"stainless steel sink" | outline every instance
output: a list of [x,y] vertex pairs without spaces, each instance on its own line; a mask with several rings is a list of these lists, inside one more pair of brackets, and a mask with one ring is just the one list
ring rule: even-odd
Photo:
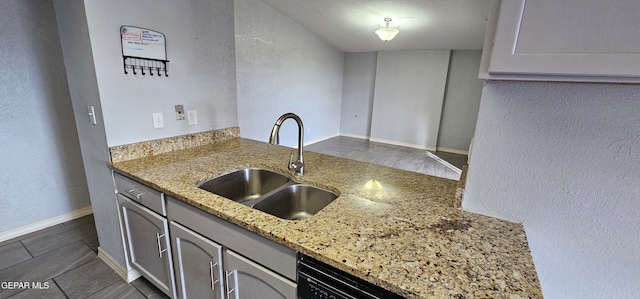
[[199,185],[198,187],[205,190],[222,196],[227,198],[250,206],[262,196],[290,182],[290,180],[287,176],[267,170],[255,168],[247,168],[214,178]]
[[335,193],[315,187],[295,182],[285,175],[267,170],[255,168],[246,168],[211,179],[202,183],[197,187],[278,217],[284,219],[295,220],[308,218],[315,214],[338,197]]
[[290,220],[305,219],[310,217],[318,212],[338,197],[337,195],[332,192],[311,186],[300,184],[293,184],[285,187],[271,194],[255,204],[253,208],[281,218]]

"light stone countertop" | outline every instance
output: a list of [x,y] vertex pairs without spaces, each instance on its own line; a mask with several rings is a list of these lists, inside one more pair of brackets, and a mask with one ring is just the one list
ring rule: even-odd
[[[290,174],[286,167],[291,149],[242,138],[232,138],[231,140],[111,164],[114,170],[142,183],[210,213],[372,283],[409,298],[543,298],[541,289],[522,225],[453,208],[455,201],[456,181],[305,151],[305,176],[292,177],[296,182],[306,183],[336,192],[339,197],[311,218],[303,220],[284,220],[197,188],[199,182],[246,167],[257,167]],[[381,188],[370,188],[369,180],[379,181]]]

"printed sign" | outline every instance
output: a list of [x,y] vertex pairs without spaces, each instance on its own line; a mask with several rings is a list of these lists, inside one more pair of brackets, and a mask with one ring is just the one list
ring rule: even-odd
[[161,60],[166,60],[165,35],[159,32],[143,28],[128,26],[122,26],[120,29],[121,35],[123,57],[124,56]]

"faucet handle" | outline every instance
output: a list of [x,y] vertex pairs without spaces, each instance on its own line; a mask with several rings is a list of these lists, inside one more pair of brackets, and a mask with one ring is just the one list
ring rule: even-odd
[[291,151],[289,162],[288,165],[288,169],[290,170],[294,170],[294,166],[295,167],[293,162],[294,150]]
[[294,151],[292,149],[289,161],[288,169],[295,172],[293,173],[297,176],[302,176],[304,173],[304,165],[302,161],[300,160],[293,161]]

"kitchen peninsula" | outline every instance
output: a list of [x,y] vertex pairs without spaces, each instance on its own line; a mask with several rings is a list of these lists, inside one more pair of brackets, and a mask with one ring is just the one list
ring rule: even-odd
[[[111,166],[116,172],[238,226],[388,290],[408,298],[542,298],[540,286],[522,225],[464,211],[454,208],[456,181],[305,151],[306,174],[301,177],[292,177],[286,167],[290,152],[289,148],[231,136],[209,144],[121,161],[116,158]],[[287,174],[297,182],[313,185],[336,193],[339,197],[311,218],[300,220],[284,220],[198,188],[198,183],[229,172],[248,167],[256,167]]]

